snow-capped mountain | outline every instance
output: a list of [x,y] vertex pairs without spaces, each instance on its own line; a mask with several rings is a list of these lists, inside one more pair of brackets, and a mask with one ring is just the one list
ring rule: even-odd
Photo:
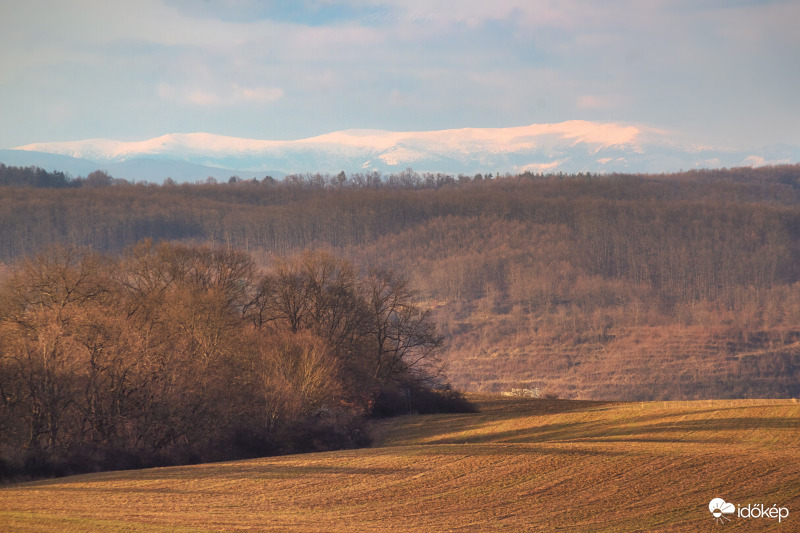
[[[669,172],[684,169],[800,162],[800,148],[791,146],[764,148],[746,152],[706,147],[680,142],[678,134],[634,124],[602,123],[576,120],[561,123],[502,128],[470,128],[434,131],[396,132],[377,130],[347,130],[294,141],[259,140],[222,136],[206,133],[171,134],[143,141],[132,142],[98,139],[69,142],[39,143],[18,147],[16,151],[43,152],[91,161],[112,172],[114,167],[123,172],[135,161],[147,160],[153,163],[170,161],[202,166],[188,171],[197,173],[196,179],[203,179],[210,168],[226,173],[280,175],[285,173],[378,171],[395,172],[411,167],[420,172],[476,173],[503,172]],[[167,176],[141,176],[149,171],[140,162],[137,176],[116,175],[136,179],[161,180]]]

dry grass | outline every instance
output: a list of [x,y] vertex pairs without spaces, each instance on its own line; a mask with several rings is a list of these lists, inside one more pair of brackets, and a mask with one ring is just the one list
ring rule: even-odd
[[533,321],[526,326],[526,315],[513,314],[478,317],[457,340],[454,336],[447,352],[448,378],[455,388],[471,392],[498,393],[529,384],[561,398],[578,399],[612,399],[622,401],[692,400],[707,398],[793,398],[800,394],[797,384],[800,379],[800,334],[795,327],[753,331],[740,327],[668,324],[610,328],[606,339],[590,335],[588,328],[572,333],[545,332],[546,328]]
[[[313,454],[193,466],[88,475],[16,485],[0,489],[0,530],[5,531],[409,531],[599,531],[708,531],[717,528],[706,506],[716,496],[740,504],[757,503],[785,505],[791,513],[780,530],[797,530],[800,523],[800,405],[790,400],[610,403],[557,400],[519,400],[477,396],[482,411],[477,414],[413,416],[379,422],[375,428],[378,446],[371,449]],[[733,519],[724,530],[759,530],[778,525],[768,519]]]

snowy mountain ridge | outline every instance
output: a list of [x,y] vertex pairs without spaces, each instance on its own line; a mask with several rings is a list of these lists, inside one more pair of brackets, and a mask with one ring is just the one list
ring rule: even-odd
[[[421,172],[471,173],[478,172],[638,172],[671,172],[684,169],[800,162],[800,148],[788,146],[762,148],[746,151],[726,150],[682,142],[678,133],[632,124],[573,120],[554,124],[540,124],[503,128],[466,128],[432,131],[398,132],[379,130],[345,130],[297,140],[261,140],[225,136],[208,133],[173,133],[146,140],[130,142],[104,139],[28,144],[14,150],[62,155],[108,165],[142,159],[153,161],[171,160],[234,172],[264,172],[272,170],[280,173],[381,171],[394,172],[410,167]],[[149,176],[138,179],[162,179],[166,176]]]

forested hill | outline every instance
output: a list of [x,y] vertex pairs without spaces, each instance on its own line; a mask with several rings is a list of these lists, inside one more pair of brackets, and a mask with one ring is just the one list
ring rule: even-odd
[[51,243],[87,245],[102,251],[117,251],[144,238],[201,241],[269,252],[282,252],[314,246],[341,246],[364,245],[442,217],[477,217],[547,225],[562,224],[580,232],[594,226],[609,232],[626,231],[615,224],[620,217],[633,217],[640,223],[654,222],[653,232],[672,213],[683,226],[696,217],[714,216],[714,211],[736,211],[740,218],[745,211],[776,215],[780,212],[791,213],[800,201],[800,165],[693,172],[672,175],[544,176],[527,174],[497,178],[418,174],[410,170],[397,175],[292,175],[280,183],[270,178],[242,181],[233,176],[228,183],[166,184],[129,183],[99,172],[73,180],[60,173],[50,173],[34,168],[0,167],[0,237],[0,260],[7,262],[34,252]]
[[0,187],[0,259],[8,263],[55,243],[85,246],[113,253],[146,237],[245,249],[265,265],[273,255],[289,255],[305,248],[326,248],[362,267],[387,267],[406,272],[434,312],[448,343],[449,375],[454,385],[470,390],[499,391],[522,386],[565,397],[620,399],[798,396],[800,389],[800,165],[691,172],[670,175],[474,176],[419,175],[409,170],[398,175],[292,176],[278,183],[272,179],[177,185],[124,184],[113,179],[78,188]]

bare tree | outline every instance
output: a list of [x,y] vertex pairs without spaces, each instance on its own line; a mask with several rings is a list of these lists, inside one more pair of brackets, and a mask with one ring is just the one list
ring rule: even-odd
[[367,278],[364,289],[369,315],[367,333],[372,347],[375,351],[369,361],[374,379],[379,383],[406,380],[418,381],[429,380],[438,376],[441,371],[441,364],[438,356],[442,343],[442,337],[437,334],[435,325],[431,318],[429,310],[422,309],[416,302],[416,295],[408,286],[407,281],[395,273],[384,271],[375,271]]

